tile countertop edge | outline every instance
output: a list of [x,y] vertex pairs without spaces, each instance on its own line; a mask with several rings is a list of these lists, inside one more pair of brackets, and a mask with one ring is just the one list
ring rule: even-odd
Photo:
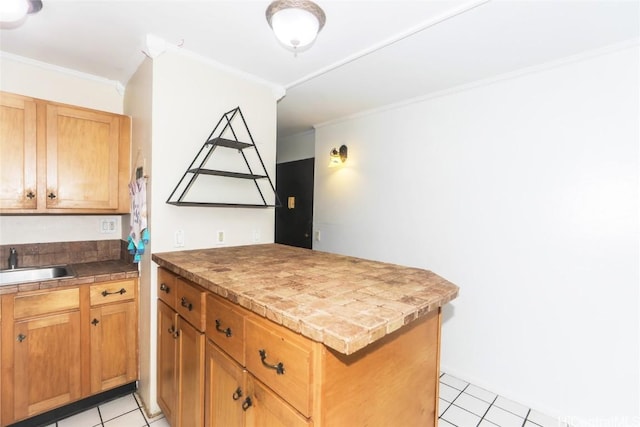
[[[269,244],[173,252],[152,254],[152,260],[162,267],[212,292],[257,314],[315,341],[320,342],[341,353],[349,355],[361,349],[408,324],[417,320],[438,309],[458,296],[459,288],[455,285],[429,271],[414,268],[309,250],[296,248],[284,249],[281,245]],[[168,259],[175,256],[182,257],[192,254],[201,257],[219,253],[224,250],[236,252],[244,248],[248,251],[261,246],[260,251],[291,251],[295,256],[297,251],[315,252],[324,258],[331,257],[344,262],[366,262],[368,266],[375,265],[393,269],[397,272],[426,275],[432,284],[412,283],[408,285],[418,295],[404,295],[399,298],[384,300],[380,305],[380,295],[372,295],[372,300],[382,314],[355,313],[352,319],[348,313],[341,313],[343,306],[338,302],[328,303],[327,307],[296,314],[297,308],[292,300],[267,298],[256,292],[232,288],[238,284],[224,274],[231,269],[215,268],[226,279],[221,281],[206,277],[207,267],[201,267],[191,270],[188,263],[177,263]],[[244,272],[238,272],[239,280],[256,280],[256,274],[250,277]],[[386,283],[371,282],[373,286]],[[364,274],[362,281],[370,280]],[[268,254],[261,253],[263,260]],[[394,281],[395,277],[384,280]],[[284,283],[284,288],[290,283]],[[292,279],[291,284],[296,285]]]
[[9,284],[0,286],[0,295],[41,290],[46,290],[64,287],[98,283],[106,281],[131,279],[140,277],[136,264],[132,264],[121,261],[109,260],[111,261],[99,261],[84,263],[67,264],[75,274],[71,277],[56,279]]

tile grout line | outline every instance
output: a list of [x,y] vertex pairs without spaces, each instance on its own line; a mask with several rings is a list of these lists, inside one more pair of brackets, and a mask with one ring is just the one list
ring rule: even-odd
[[[470,383],[467,382],[466,386],[461,390],[458,389],[446,383],[443,383],[454,389],[459,391],[458,395],[455,397],[442,414],[438,419],[439,419],[452,407],[450,406],[454,406],[455,401],[463,394],[465,390],[469,387]],[[473,412],[469,411],[468,410],[457,405],[455,405],[456,407],[461,409],[474,415]],[[457,427],[455,424],[445,419],[443,419],[447,422]]]
[[525,427],[526,424],[530,413],[531,413],[531,408],[529,408],[523,422],[521,427]]
[[[478,426],[485,418],[485,417],[491,408],[494,404],[498,397],[498,395],[496,395],[496,396],[490,404],[484,413],[481,417],[479,423],[478,421]],[[486,421],[490,422],[489,420]]]

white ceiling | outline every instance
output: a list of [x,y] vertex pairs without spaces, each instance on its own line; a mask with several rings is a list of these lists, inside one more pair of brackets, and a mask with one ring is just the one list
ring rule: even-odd
[[363,1],[315,0],[327,14],[327,23],[312,48],[295,56],[279,45],[266,22],[264,13],[270,1],[222,0],[155,0],[43,0],[44,8],[16,28],[0,29],[0,51],[118,81],[125,85],[144,57],[146,35],[151,34],[183,49],[285,88],[287,93],[278,106],[278,136],[287,136],[337,118],[413,98],[594,49],[638,39],[640,24],[640,0],[559,0],[501,1],[473,0]]

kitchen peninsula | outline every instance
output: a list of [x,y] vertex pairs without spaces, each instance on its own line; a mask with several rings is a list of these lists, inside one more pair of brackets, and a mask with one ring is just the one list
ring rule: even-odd
[[[187,416],[194,425],[290,425],[310,426],[363,425],[436,425],[437,409],[441,307],[458,295],[458,287],[429,271],[351,257],[273,244],[155,253],[152,258],[160,267],[158,275],[158,401],[172,426],[184,425]],[[197,360],[183,360],[188,353]]]

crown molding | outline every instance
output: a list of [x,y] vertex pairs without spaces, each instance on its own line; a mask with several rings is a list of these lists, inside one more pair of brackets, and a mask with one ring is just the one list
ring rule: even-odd
[[51,64],[25,57],[2,51],[0,51],[0,60],[9,60],[20,63],[63,74],[73,77],[95,82],[114,87],[117,92],[121,95],[123,95],[125,91],[125,86],[119,81],[109,79],[95,75]]
[[437,98],[457,93],[466,91],[531,74],[537,73],[574,63],[580,62],[594,58],[611,54],[629,49],[640,49],[640,38],[634,38],[597,49],[587,51],[565,57],[557,60],[531,66],[484,79],[441,90],[394,103],[356,113],[343,117],[330,120],[313,125],[313,130],[347,121],[405,107],[412,104],[416,104]]

